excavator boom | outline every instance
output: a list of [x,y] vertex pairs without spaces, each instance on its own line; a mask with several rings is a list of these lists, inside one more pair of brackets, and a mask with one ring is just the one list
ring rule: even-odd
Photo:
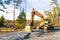
[[40,13],[34,10],[34,9],[33,7],[31,14],[32,24],[34,21],[34,15],[36,15],[41,18],[41,22],[40,25],[44,25],[44,16]]

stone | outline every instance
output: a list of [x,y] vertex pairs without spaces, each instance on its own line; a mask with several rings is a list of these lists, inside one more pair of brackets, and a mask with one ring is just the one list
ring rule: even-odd
[[25,29],[25,31],[30,32],[31,32],[31,27],[30,26],[26,26]]
[[47,32],[47,27],[44,27],[44,32]]

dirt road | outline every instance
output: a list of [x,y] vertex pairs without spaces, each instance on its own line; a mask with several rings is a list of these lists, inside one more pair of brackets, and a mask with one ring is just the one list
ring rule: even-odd
[[0,40],[60,40],[60,31],[56,31],[44,33],[42,30],[37,31],[37,30],[33,32],[14,32],[4,33],[0,33]]

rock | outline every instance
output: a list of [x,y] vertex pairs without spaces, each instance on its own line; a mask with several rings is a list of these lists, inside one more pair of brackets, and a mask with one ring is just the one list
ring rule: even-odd
[[31,27],[30,26],[26,26],[25,29],[25,31],[30,32],[31,32]]

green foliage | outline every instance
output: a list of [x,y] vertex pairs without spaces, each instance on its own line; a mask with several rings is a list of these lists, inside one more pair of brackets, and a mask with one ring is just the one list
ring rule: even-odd
[[[16,6],[20,6],[18,5],[21,4],[22,0],[4,0],[4,3],[8,5],[12,2],[11,1],[16,3]],[[2,2],[3,2],[3,1],[2,0]]]
[[47,24],[45,25],[50,24],[51,20],[49,19],[45,19],[45,24]]
[[0,26],[3,26],[4,20],[4,16],[0,17]]
[[26,21],[26,16],[24,10],[23,10],[18,17],[18,20],[17,18],[16,23],[17,27],[21,28],[25,27],[23,26],[27,24],[25,23]]
[[21,4],[22,0],[16,0],[14,1],[16,4],[16,6],[20,6],[18,5]]
[[4,0],[5,4],[9,5],[12,0]]
[[[9,5],[11,2],[15,3],[17,9],[18,7],[21,3],[22,2],[24,1],[20,0],[0,0],[0,5],[3,6],[4,9],[7,9],[5,5],[5,4]],[[0,9],[0,11],[5,12],[3,9]]]
[[60,13],[58,13],[59,18],[60,17]]
[[55,4],[55,6],[53,6],[51,10],[44,11],[44,13],[47,17],[47,18],[51,20],[51,22],[55,25],[60,26],[60,9],[59,5],[56,4],[58,4],[57,1],[58,0],[52,0],[53,3],[50,4]]
[[51,0],[51,5],[54,5],[52,4],[58,5],[57,0]]
[[2,7],[5,8],[5,6],[3,2],[3,0],[0,0],[0,5],[4,6]]

